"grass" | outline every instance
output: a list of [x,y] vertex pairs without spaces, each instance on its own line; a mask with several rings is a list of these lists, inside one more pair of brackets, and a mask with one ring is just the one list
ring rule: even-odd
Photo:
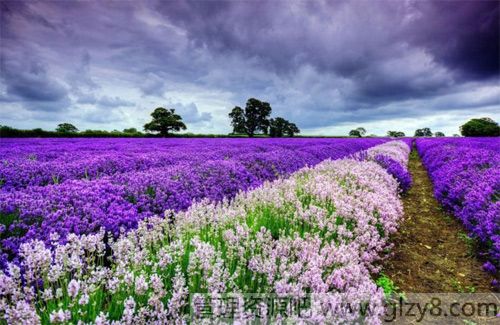
[[[11,229],[11,225],[16,224],[16,223],[19,219],[19,214],[16,212],[8,214],[6,214],[0,213],[0,225],[2,225],[6,228],[1,232],[0,233],[0,239],[5,239],[10,237],[13,236],[17,237],[18,236],[22,236],[26,233],[27,229],[22,229],[18,227],[13,227],[15,228]],[[36,217],[33,221],[33,223],[37,221]]]
[[467,250],[468,256],[474,256],[476,251],[477,247],[478,244],[476,239],[467,235],[467,234],[463,232],[459,232],[457,236],[464,242],[467,247]]
[[389,278],[386,274],[382,273],[381,273],[375,282],[377,286],[383,289],[385,298],[390,299],[395,297],[399,298],[400,297],[405,298],[405,296],[398,286],[396,286],[393,280]]
[[459,293],[472,293],[476,292],[476,288],[473,286],[464,286],[462,283],[462,282],[455,278],[452,278],[450,281],[451,286]]

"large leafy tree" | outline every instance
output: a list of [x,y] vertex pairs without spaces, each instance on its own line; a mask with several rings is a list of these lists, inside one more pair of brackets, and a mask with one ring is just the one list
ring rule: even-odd
[[249,137],[253,137],[259,131],[268,135],[270,123],[269,118],[272,110],[270,104],[251,97],[247,102],[244,111],[241,107],[235,106],[229,114],[229,116],[233,129],[233,133],[246,133]]
[[289,122],[285,130],[285,132],[288,136],[292,137],[296,134],[300,133],[300,129],[297,127],[295,123],[293,123]]
[[359,127],[355,129],[359,132],[360,136],[364,136],[366,133],[367,132],[365,128],[361,127]]
[[500,129],[499,125],[495,121],[490,118],[479,118],[477,119],[472,119],[460,127],[461,134],[464,136],[468,136],[472,137],[479,136],[500,136]]
[[360,137],[362,136],[359,130],[355,129],[354,129],[349,132],[349,136],[354,137]]
[[277,117],[270,120],[269,136],[273,137],[281,137],[285,134],[285,130],[289,122],[283,118],[279,117]]
[[359,128],[354,129],[349,132],[349,136],[356,137],[361,137],[365,135],[367,131],[366,130],[366,129],[362,127],[357,127]]
[[300,131],[296,125],[281,117],[277,117],[270,120],[269,133],[271,137],[281,137],[285,135],[288,136],[292,137],[296,134],[301,132]]
[[261,131],[265,134],[268,134],[269,122],[269,118],[272,110],[270,104],[266,102],[261,101],[254,98],[249,98],[246,104],[245,111],[245,124],[247,133],[249,137],[253,137],[257,131]]
[[78,132],[78,128],[76,128],[73,124],[67,123],[62,123],[58,125],[56,129],[56,132],[61,133],[74,133]]
[[434,133],[435,138],[436,137],[445,137],[445,134],[443,132],[437,131]]
[[430,128],[424,128],[420,129],[417,129],[415,132],[415,137],[432,137],[433,133],[431,132]]
[[244,110],[238,106],[234,107],[230,113],[228,114],[233,128],[233,133],[238,134],[244,133],[251,137],[252,137],[258,132],[275,137],[281,137],[285,135],[292,137],[301,131],[299,129],[295,124],[288,121],[281,117],[277,117],[272,119],[269,118],[272,111],[270,104],[251,97],[247,102]]
[[151,113],[152,121],[144,125],[144,130],[150,132],[157,132],[163,136],[168,136],[170,132],[184,130],[188,127],[182,122],[182,118],[180,115],[176,114],[174,109],[166,109],[162,107],[158,107]]
[[244,111],[241,107],[237,106],[235,106],[229,114],[229,116],[231,120],[231,124],[233,128],[233,133],[236,134],[242,134],[246,133],[246,126],[245,115]]

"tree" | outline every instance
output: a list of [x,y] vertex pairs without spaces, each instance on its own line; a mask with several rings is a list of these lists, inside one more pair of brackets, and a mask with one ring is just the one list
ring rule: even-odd
[[229,114],[228,114],[231,120],[231,124],[233,128],[233,133],[236,134],[241,134],[246,133],[245,118],[244,111],[241,107],[237,106],[235,106]]
[[443,132],[437,131],[434,133],[435,138],[436,137],[445,137],[445,134]]
[[431,132],[430,128],[424,128],[420,129],[417,129],[415,132],[415,137],[432,137],[433,133]]
[[288,126],[289,122],[283,118],[279,117],[277,117],[270,120],[269,136],[273,137],[282,137],[285,133],[285,131]]
[[285,128],[285,132],[289,137],[293,137],[295,134],[300,133],[300,129],[297,127],[295,123],[288,123],[286,130]]
[[364,136],[366,133],[366,129],[362,127],[359,127],[354,130],[357,130],[359,132],[360,136]]
[[400,131],[388,131],[387,134],[387,136],[392,137],[405,137],[405,133]]
[[269,117],[272,110],[270,104],[266,102],[263,102],[254,98],[249,98],[246,104],[245,111],[245,121],[246,131],[249,137],[253,137],[256,131],[261,130],[264,134],[268,134],[269,121]]
[[281,137],[285,135],[292,137],[297,133],[300,133],[300,131],[296,125],[283,118],[279,117],[270,120],[269,133],[271,137]]
[[288,121],[281,117],[269,119],[272,111],[270,104],[251,97],[247,102],[244,110],[236,105],[228,115],[231,121],[231,124],[233,128],[233,133],[246,133],[249,137],[253,137],[259,131],[266,135],[269,134],[273,137],[281,137],[285,135],[292,137],[296,134],[301,132],[295,124]]
[[349,136],[354,137],[361,137],[361,134],[359,130],[355,129],[354,129],[349,132]]
[[174,109],[166,109],[162,107],[158,107],[151,113],[152,121],[144,125],[144,130],[148,132],[159,132],[160,135],[164,136],[168,136],[170,131],[177,131],[184,130],[188,127],[182,122],[182,118],[180,115],[176,114]]
[[139,133],[137,129],[135,128],[125,128],[127,129],[123,129],[123,133],[131,133],[129,134]]
[[349,132],[349,136],[356,137],[361,137],[366,134],[366,129],[362,127],[357,127],[359,128],[354,129]]
[[472,119],[460,127],[461,134],[464,136],[474,137],[479,136],[500,136],[500,128],[498,124],[493,120],[489,118],[480,118],[476,119]]
[[73,125],[69,123],[61,123],[60,125],[59,123],[56,129],[56,132],[61,133],[74,133],[78,132],[78,129]]

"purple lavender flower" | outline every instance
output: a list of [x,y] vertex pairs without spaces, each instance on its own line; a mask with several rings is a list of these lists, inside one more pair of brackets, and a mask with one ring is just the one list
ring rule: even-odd
[[443,138],[441,139],[418,139],[416,143],[418,151],[434,185],[434,193],[437,199],[445,208],[456,216],[464,225],[468,231],[478,238],[489,259],[484,265],[484,269],[498,276],[500,268],[500,138]]
[[141,219],[155,215],[163,215],[165,210],[182,211],[201,200],[220,201],[233,198],[239,192],[254,188],[265,182],[285,177],[305,166],[313,166],[326,159],[339,159],[388,141],[384,139],[40,139],[5,139],[0,150],[0,216],[8,222],[0,236],[2,251],[12,259],[16,258],[20,244],[35,239],[41,240],[48,244],[52,233],[59,233],[59,243],[64,243],[68,234],[93,234],[102,227],[117,238],[122,230],[135,229]]
[[491,273],[492,274],[496,274],[497,270],[495,266],[489,261],[487,261],[487,262],[483,264],[483,269],[487,272]]
[[408,170],[399,163],[393,159],[387,156],[379,154],[375,156],[375,161],[380,165],[387,170],[388,173],[394,177],[398,182],[401,190],[404,194],[411,188],[412,184],[412,179],[411,175]]

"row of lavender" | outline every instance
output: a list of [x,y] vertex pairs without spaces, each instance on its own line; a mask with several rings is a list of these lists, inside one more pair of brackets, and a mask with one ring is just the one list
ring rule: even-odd
[[[6,157],[3,161],[4,185],[11,184],[11,188],[0,191],[0,237],[2,241],[2,265],[7,259],[16,258],[20,243],[33,239],[40,239],[49,244],[49,234],[57,231],[63,243],[69,233],[86,234],[96,232],[102,227],[117,237],[121,231],[135,228],[141,219],[155,215],[162,215],[165,210],[179,211],[204,198],[215,201],[233,197],[240,191],[256,187],[266,181],[286,176],[307,165],[312,166],[327,158],[338,159],[386,141],[381,139],[287,139],[279,140],[211,139],[190,140],[182,139],[147,139],[129,140],[78,139],[62,140],[46,139],[29,142],[21,139],[17,148],[15,140],[2,147]],[[90,162],[103,162],[98,169],[101,174],[108,174],[97,179],[77,179],[84,174],[64,173],[72,170],[76,166],[82,172],[88,164],[88,158],[94,155],[95,159]],[[52,178],[56,173],[61,183],[43,186],[38,180]],[[23,181],[14,187],[16,177]],[[26,165],[33,166],[24,173]],[[47,146],[42,145],[47,140]]]
[[[226,139],[198,139],[194,140],[180,139],[122,139],[118,140],[100,139],[2,139],[0,150],[0,191],[12,191],[29,186],[40,185],[59,184],[67,180],[80,179],[90,180],[102,177],[134,171],[141,171],[161,167],[171,167],[182,162],[189,161],[191,165],[209,160],[234,159],[247,163],[250,154],[260,153],[259,157],[262,163],[270,162],[263,153],[273,153],[279,150],[294,150],[305,151],[319,159],[337,159],[351,153],[385,141],[381,139],[356,139],[262,140]],[[412,139],[401,140],[410,143]],[[272,178],[271,172],[266,177]]]
[[276,151],[294,151],[309,154],[310,159],[340,158],[345,155],[380,143],[384,140],[375,139],[350,141],[346,139],[290,139],[286,140],[272,139],[116,139],[2,139],[0,172],[0,187],[3,192],[36,185],[60,184],[68,180],[82,179],[91,180],[116,174],[147,170],[154,168],[164,168],[187,162],[191,164],[198,164],[208,160],[237,160],[248,163],[256,154],[265,162],[279,155]]
[[445,138],[447,139],[417,139],[416,145],[434,185],[435,196],[442,205],[460,219],[472,236],[478,239],[486,249],[486,258],[490,260],[483,265],[485,269],[500,278],[500,138],[477,138],[455,139]]
[[[6,272],[0,271],[0,280],[3,297],[0,301],[0,314],[10,323],[33,323],[92,322],[103,324],[183,323],[190,317],[206,316],[208,309],[212,316],[229,317],[233,320],[250,321],[257,315],[266,316],[266,305],[256,305],[257,309],[245,309],[245,294],[270,295],[281,297],[296,298],[312,295],[310,310],[301,314],[307,319],[288,319],[293,322],[301,320],[316,323],[342,323],[361,322],[378,325],[383,314],[383,291],[376,286],[370,275],[378,270],[374,265],[390,247],[389,235],[395,231],[403,212],[399,196],[398,182],[375,160],[382,155],[405,169],[410,147],[402,142],[388,142],[352,159],[327,160],[314,167],[305,167],[287,178],[265,183],[255,190],[239,193],[232,201],[214,202],[207,200],[193,204],[189,209],[175,213],[173,223],[164,218],[152,217],[140,222],[138,228],[116,238],[106,236],[104,230],[95,234],[79,236],[71,234],[65,244],[59,243],[57,233],[51,234],[52,242],[48,245],[38,240],[22,244],[20,249],[21,265],[10,263]],[[233,299],[230,306],[220,304],[222,294],[229,294]]]

